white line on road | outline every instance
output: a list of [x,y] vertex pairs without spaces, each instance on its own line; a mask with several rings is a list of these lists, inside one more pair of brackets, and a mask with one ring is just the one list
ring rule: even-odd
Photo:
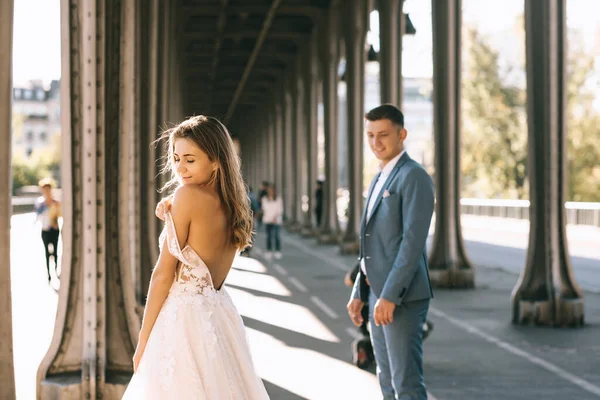
[[304,293],[308,293],[308,289],[299,281],[294,277],[289,277],[289,282],[293,285],[300,291]]
[[[346,272],[349,268],[337,260],[328,258],[318,252],[312,251],[305,245],[290,238],[283,238],[287,243],[292,245],[311,256],[318,258],[335,268]],[[327,315],[334,319],[338,319],[340,317],[316,296],[311,296],[311,301],[321,309]],[[348,326],[345,331],[354,339],[358,337],[358,333]],[[428,400],[439,400],[428,391],[427,390]],[[296,278],[290,277],[290,281]]]
[[302,243],[287,237],[283,237],[283,239],[286,243],[290,244],[304,252],[325,262],[331,266],[342,271],[347,272],[350,268],[350,267],[334,261],[326,256],[312,250],[306,246]]
[[600,397],[600,387],[574,375],[551,363],[533,355],[510,344],[480,330],[468,323],[455,319],[442,311],[430,306],[430,312],[436,316],[445,319],[454,325],[487,341],[515,355],[525,359],[535,364],[585,390]]
[[316,296],[311,296],[311,301],[317,306],[327,315],[331,318],[334,319],[339,319],[339,317],[332,309]]
[[439,400],[436,397],[431,394],[431,392],[427,391],[428,399],[429,400]]
[[360,336],[357,331],[356,328],[348,327],[347,326],[346,331],[351,338],[354,339],[358,339]]
[[282,267],[281,265],[277,264],[273,264],[272,267],[280,274],[284,276],[287,276],[288,274],[287,270]]

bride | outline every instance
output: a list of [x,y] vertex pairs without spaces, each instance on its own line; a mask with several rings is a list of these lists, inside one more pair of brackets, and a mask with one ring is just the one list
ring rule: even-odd
[[165,168],[173,173],[172,184],[178,184],[172,198],[160,203],[157,209],[166,224],[160,239],[161,252],[152,276],[138,344],[133,358],[134,374],[122,399],[202,399],[213,400],[268,399],[267,393],[254,368],[245,333],[243,321],[223,285],[237,253],[248,246],[251,238],[252,218],[247,194],[241,174],[239,161],[229,134],[225,126],[215,118],[196,115],[165,133],[168,146],[169,161]]

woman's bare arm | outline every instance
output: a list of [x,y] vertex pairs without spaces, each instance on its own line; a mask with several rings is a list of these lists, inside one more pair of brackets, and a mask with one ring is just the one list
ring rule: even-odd
[[[167,243],[163,243],[159,259],[151,277],[150,286],[141,329],[140,334],[140,342],[145,344],[155,323],[173,282],[178,261],[169,251]],[[190,192],[183,187],[178,189],[173,197],[172,213],[177,233],[177,239],[182,248],[185,243],[189,232],[190,214],[189,207],[191,206],[193,199]]]

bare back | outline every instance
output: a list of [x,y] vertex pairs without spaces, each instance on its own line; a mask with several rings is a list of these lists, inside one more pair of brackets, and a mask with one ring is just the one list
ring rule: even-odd
[[238,249],[231,244],[231,224],[220,199],[216,192],[198,186],[193,189],[199,191],[198,195],[202,197],[202,201],[194,204],[190,217],[190,223],[187,243],[205,263],[211,275],[215,289],[220,290],[229,272]]

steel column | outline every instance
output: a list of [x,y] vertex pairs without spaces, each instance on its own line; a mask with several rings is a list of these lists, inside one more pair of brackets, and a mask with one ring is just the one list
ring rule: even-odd
[[380,83],[381,103],[390,103],[402,109],[402,44],[405,27],[404,28],[403,0],[379,0],[380,46]]
[[63,232],[63,268],[54,336],[49,350],[38,371],[38,397],[62,399],[87,398],[116,398],[122,394],[132,370],[131,359],[140,322],[135,312],[136,303],[130,268],[129,236],[131,232],[130,206],[134,201],[131,190],[118,182],[131,179],[130,171],[131,139],[119,134],[132,125],[135,102],[135,54],[134,49],[136,16],[135,0],[101,2],[64,0],[62,5],[63,69],[61,106],[63,143],[63,206],[65,221]]
[[525,7],[528,131],[528,164],[530,188],[530,232],[526,264],[519,280],[512,293],[513,323],[520,324],[534,323],[540,325],[563,326],[582,326],[584,322],[584,305],[583,294],[575,279],[567,244],[565,199],[567,167],[566,90],[567,71],[566,62],[566,1],[526,0]]
[[293,170],[294,166],[293,149],[294,134],[293,129],[293,104],[291,91],[288,84],[293,80],[288,74],[283,82],[284,98],[284,111],[285,115],[284,120],[284,156],[285,164],[283,182],[283,188],[284,212],[284,222],[286,226],[293,224],[293,212],[294,208],[293,204],[295,193],[293,182]]
[[348,123],[347,138],[348,149],[347,154],[347,165],[350,200],[348,214],[348,222],[341,247],[342,253],[358,253],[359,247],[359,242],[358,238],[363,207],[362,179],[363,171],[364,103],[365,70],[366,54],[365,45],[368,22],[369,2],[363,1],[345,2],[344,8],[346,23],[344,27],[344,38],[346,53],[347,112],[347,119]]
[[326,180],[324,184],[323,212],[322,223],[320,230],[319,242],[325,244],[338,243],[340,235],[340,229],[337,211],[338,167],[338,100],[337,85],[338,81],[337,72],[339,56],[340,5],[334,4],[324,13],[320,22],[320,33],[319,48],[322,77],[324,113],[324,134],[325,168]]
[[429,262],[431,281],[434,286],[446,288],[474,288],[474,272],[466,254],[461,230],[459,198],[460,170],[460,90],[461,42],[460,36],[461,24],[461,0],[432,0],[434,71],[434,118],[436,203],[435,232]]
[[12,96],[12,51],[13,29],[13,0],[0,1],[0,52],[3,56],[0,61],[0,170],[4,171],[0,176],[0,218],[0,373],[0,398],[9,399],[15,398],[14,364],[13,357],[11,283],[10,268],[11,263],[10,250],[10,230],[12,209],[11,200],[12,195],[11,184],[11,134]]
[[305,103],[304,107],[306,154],[307,170],[307,183],[308,209],[305,214],[303,234],[312,236],[314,231],[313,216],[315,208],[315,200],[314,196],[316,188],[316,182],[318,174],[318,162],[317,158],[318,146],[317,140],[318,132],[317,108],[318,104],[318,94],[317,90],[318,80],[318,33],[315,29],[312,33],[308,42],[304,62],[304,97]]

